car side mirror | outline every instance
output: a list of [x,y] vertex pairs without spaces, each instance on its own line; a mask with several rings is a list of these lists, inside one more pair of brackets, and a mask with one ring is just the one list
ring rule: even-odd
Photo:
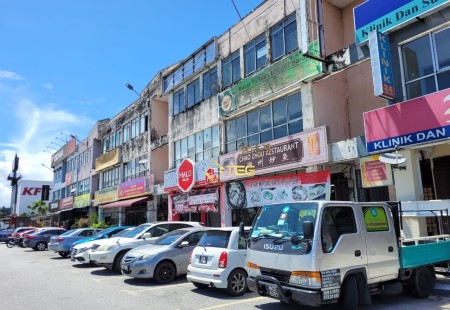
[[314,224],[310,221],[307,221],[303,222],[303,227],[304,239],[309,239],[310,241],[313,237],[314,231]]
[[242,222],[240,222],[239,227],[239,236],[244,239],[245,239],[244,223]]
[[142,238],[144,239],[148,239],[152,237],[152,234],[150,233],[147,233],[143,234]]
[[180,248],[190,247],[188,246],[190,245],[188,241],[182,241],[179,245]]

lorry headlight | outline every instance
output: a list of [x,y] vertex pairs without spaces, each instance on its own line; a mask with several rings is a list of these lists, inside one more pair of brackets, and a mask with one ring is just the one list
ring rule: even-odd
[[290,276],[289,283],[292,284],[308,287],[315,288],[320,288],[321,286],[321,281],[320,272],[297,271],[296,271],[293,271]]
[[259,267],[259,266],[253,263],[249,262],[246,263],[246,264],[248,276],[253,278],[261,274]]

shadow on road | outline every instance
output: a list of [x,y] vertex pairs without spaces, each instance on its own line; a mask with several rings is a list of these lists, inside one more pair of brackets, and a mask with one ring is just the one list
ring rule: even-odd
[[122,274],[113,270],[110,270],[106,268],[102,267],[101,269],[98,269],[91,272],[92,275],[101,276],[122,276]]
[[124,283],[125,283],[132,286],[141,287],[155,287],[167,285],[173,285],[187,283],[187,281],[185,277],[177,277],[175,280],[168,284],[160,284],[156,282],[152,279],[146,279],[128,278],[128,277],[124,279]]

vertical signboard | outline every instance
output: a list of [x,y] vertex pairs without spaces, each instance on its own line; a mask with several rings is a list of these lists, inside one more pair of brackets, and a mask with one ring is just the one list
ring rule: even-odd
[[369,44],[371,60],[372,74],[375,95],[389,100],[393,100],[395,96],[394,82],[393,80],[392,65],[390,53],[390,49],[388,36],[377,31],[372,31],[369,35]]
[[362,186],[365,188],[393,185],[393,180],[390,165],[379,161],[379,155],[371,156],[365,158],[361,158],[360,162],[361,168]]

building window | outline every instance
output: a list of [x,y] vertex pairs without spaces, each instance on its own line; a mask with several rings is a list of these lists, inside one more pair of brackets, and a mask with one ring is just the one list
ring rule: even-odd
[[294,50],[298,47],[297,30],[295,13],[287,18],[287,19],[271,28],[271,39],[272,61],[277,59],[290,52]]
[[245,77],[263,67],[267,64],[267,51],[265,34],[263,33],[248,43],[244,47],[245,72]]
[[78,182],[78,195],[81,195],[90,193],[90,178],[87,178]]
[[122,133],[123,139],[123,143],[129,142],[128,141],[130,138],[130,123],[128,123],[123,126],[123,135]]
[[193,106],[201,101],[200,92],[200,84],[199,79],[195,79],[194,81],[187,85],[187,108],[193,107]]
[[214,67],[203,75],[203,99],[204,99],[208,98],[218,93],[219,88],[218,81],[217,69],[218,68]]
[[142,156],[135,158],[124,164],[123,169],[123,181],[127,181],[135,179],[144,176],[146,176],[148,171],[148,167],[147,154],[142,155]]
[[407,99],[415,98],[450,87],[450,56],[448,52],[450,48],[450,27],[436,32],[431,33],[405,44],[401,46],[403,62],[405,90]]
[[226,152],[229,153],[240,149],[244,146],[253,146],[298,133],[303,131],[303,124],[301,102],[301,93],[297,92],[290,95],[277,99],[269,104],[255,109],[237,117],[229,120],[225,122],[225,134]]
[[196,133],[174,142],[174,166],[177,167],[181,162],[185,158],[189,158],[195,162],[209,159],[219,156],[220,143],[219,142],[219,125],[214,126],[210,127]]
[[141,134],[147,132],[148,130],[148,113],[145,113],[140,116],[140,132]]
[[233,53],[229,56],[224,59],[222,63],[222,73],[223,87],[226,87],[232,84],[237,81],[241,79],[240,70],[240,57],[239,50]]
[[119,167],[118,167],[111,169],[102,173],[102,189],[114,186],[118,184],[120,182]]
[[174,93],[173,96],[173,114],[174,116],[184,111],[184,89],[180,89],[180,90]]

